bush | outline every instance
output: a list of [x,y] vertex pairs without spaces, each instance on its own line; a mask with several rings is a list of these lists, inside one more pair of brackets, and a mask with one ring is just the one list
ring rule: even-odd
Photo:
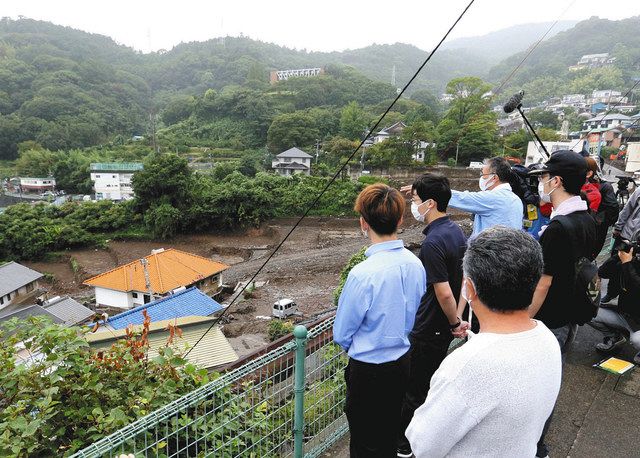
[[389,180],[385,178],[380,176],[370,175],[363,175],[358,178],[358,182],[359,182],[365,185],[369,185],[377,183],[380,183],[389,184]]
[[342,270],[339,278],[338,285],[334,292],[334,305],[337,306],[341,292],[347,279],[348,275],[352,268],[366,259],[365,252],[368,247],[364,246],[358,252],[353,255],[345,266]]
[[293,332],[294,326],[291,321],[285,321],[278,319],[273,319],[269,322],[268,331],[268,336],[270,341],[274,341],[284,336]]
[[[82,335],[84,330],[56,325],[41,317],[31,317],[24,321],[12,320],[0,325],[0,339],[4,344],[0,348],[0,455],[5,456],[67,456],[117,430],[134,420],[160,407],[208,382],[207,371],[189,364],[167,344],[156,358],[149,359],[147,335],[150,319],[146,319],[143,331],[140,335],[130,332],[109,349],[98,351],[91,349]],[[29,354],[43,356],[31,360],[30,364],[20,364],[17,344],[23,342]]]
[[455,158],[448,158],[447,161],[447,165],[450,167],[455,167],[457,165],[456,162]]

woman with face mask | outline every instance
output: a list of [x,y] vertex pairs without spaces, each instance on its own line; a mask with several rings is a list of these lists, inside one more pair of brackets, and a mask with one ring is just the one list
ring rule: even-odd
[[355,209],[360,215],[360,229],[373,243],[365,252],[367,259],[354,267],[350,272],[340,296],[333,331],[334,340],[348,353],[349,362],[345,371],[345,380],[347,388],[345,410],[350,430],[350,457],[395,456],[398,436],[402,403],[409,375],[409,334],[413,327],[418,307],[426,288],[426,277],[423,265],[415,255],[407,250],[397,236],[397,228],[401,224],[406,205],[400,191],[379,183],[365,187],[356,200]]

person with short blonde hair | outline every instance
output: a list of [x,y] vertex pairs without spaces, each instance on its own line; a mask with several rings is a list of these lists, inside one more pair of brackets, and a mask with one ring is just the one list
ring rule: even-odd
[[401,224],[406,202],[399,191],[383,184],[374,184],[365,188],[356,199],[355,209],[360,215],[360,230],[373,243],[365,252],[366,260],[355,266],[350,272],[340,296],[333,330],[334,340],[349,354],[349,362],[345,370],[346,394],[345,410],[350,430],[350,457],[355,458],[394,457],[399,430],[401,407],[409,375],[409,334],[413,327],[417,309],[426,288],[426,276],[424,267],[418,258],[404,247],[403,241],[397,238],[397,228]]

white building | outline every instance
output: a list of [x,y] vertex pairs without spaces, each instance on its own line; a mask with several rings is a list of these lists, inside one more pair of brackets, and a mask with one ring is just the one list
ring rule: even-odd
[[407,126],[402,121],[394,123],[393,125],[384,128],[374,135],[373,139],[373,143],[376,144],[384,141],[390,138],[390,137],[394,137],[400,135]]
[[94,184],[94,188],[96,200],[111,200],[118,201],[131,199],[134,195],[131,183],[132,176],[135,172],[143,169],[143,163],[90,163],[91,179]]
[[294,147],[277,155],[274,161],[272,161],[272,167],[279,175],[288,176],[300,173],[310,175],[311,163],[312,156],[301,150],[295,147]]
[[0,309],[7,307],[15,301],[16,297],[23,296],[39,288],[38,280],[43,277],[43,274],[15,262],[10,262],[0,266]]
[[594,117],[586,120],[583,124],[583,131],[587,131],[592,129],[605,128],[610,128],[614,127],[621,126],[625,127],[631,124],[633,121],[632,117],[622,114],[608,114],[604,116],[600,115]]
[[20,187],[23,192],[38,192],[53,191],[55,190],[56,182],[55,178],[51,177],[42,178],[28,177],[20,177]]
[[623,97],[621,92],[609,89],[610,90],[594,90],[591,97],[586,102],[591,105],[598,103],[613,104],[624,104],[628,103],[628,97]]

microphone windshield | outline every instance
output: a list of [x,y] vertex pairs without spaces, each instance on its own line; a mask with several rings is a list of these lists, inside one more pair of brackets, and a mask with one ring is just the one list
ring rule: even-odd
[[506,113],[510,113],[512,112],[521,105],[524,96],[524,92],[525,91],[521,90],[510,98],[507,102],[503,107],[504,112]]

